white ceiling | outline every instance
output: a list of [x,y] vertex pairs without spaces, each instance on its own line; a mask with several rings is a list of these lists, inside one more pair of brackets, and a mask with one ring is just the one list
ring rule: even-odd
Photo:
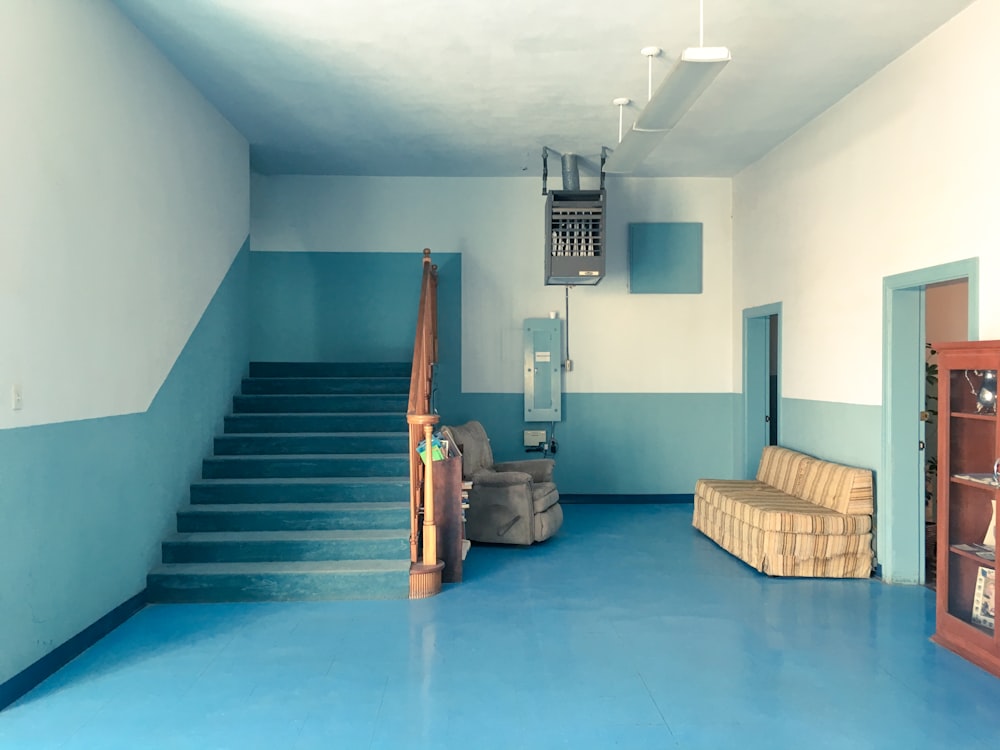
[[[260,173],[451,176],[541,175],[541,147],[584,156],[584,175],[596,168],[601,148],[617,142],[618,116],[611,99],[623,96],[645,102],[648,66],[638,50],[652,44],[665,52],[653,61],[654,88],[684,47],[699,45],[699,0],[568,0],[113,0],[119,7],[250,141],[252,166]],[[705,0],[705,46],[729,46],[734,59],[647,161],[640,174],[655,176],[731,176],[750,164],[971,3],[967,0]],[[626,128],[639,107],[626,109]]]

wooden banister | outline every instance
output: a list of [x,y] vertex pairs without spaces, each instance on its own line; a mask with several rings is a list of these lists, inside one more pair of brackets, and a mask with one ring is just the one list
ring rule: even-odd
[[[441,572],[444,564],[438,561],[437,530],[435,523],[433,479],[433,462],[431,458],[431,440],[434,426],[440,418],[432,413],[431,398],[433,387],[433,371],[437,358],[437,267],[431,263],[431,250],[424,249],[422,282],[418,311],[407,413],[409,433],[410,495],[410,513],[411,523],[410,546],[411,561],[410,598],[420,598],[433,595],[441,591]],[[416,448],[423,439],[428,460],[424,463]]]

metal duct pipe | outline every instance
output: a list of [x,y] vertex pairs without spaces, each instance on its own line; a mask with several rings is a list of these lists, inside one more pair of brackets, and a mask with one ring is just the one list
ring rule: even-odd
[[580,191],[580,179],[579,172],[578,155],[573,153],[566,153],[561,156],[562,174],[562,189],[570,191]]

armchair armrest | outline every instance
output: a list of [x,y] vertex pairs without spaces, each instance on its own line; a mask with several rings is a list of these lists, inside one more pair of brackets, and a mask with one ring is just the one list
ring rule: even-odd
[[494,468],[497,472],[521,472],[529,474],[534,482],[551,482],[555,463],[554,459],[528,459],[516,461],[504,462],[495,465]]
[[531,475],[525,472],[517,471],[507,471],[499,472],[489,469],[484,469],[475,473],[472,478],[474,489],[497,488],[502,488],[523,485],[528,485],[532,480]]

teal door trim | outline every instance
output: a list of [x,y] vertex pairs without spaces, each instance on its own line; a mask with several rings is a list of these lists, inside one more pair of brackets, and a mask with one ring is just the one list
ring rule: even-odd
[[[761,436],[766,434],[764,416],[768,414],[769,385],[767,377],[770,368],[769,355],[770,317],[777,316],[777,373],[777,401],[781,402],[781,349],[782,303],[777,303],[744,309],[742,315],[743,320],[742,335],[743,447],[742,475],[748,478],[755,476],[762,448],[768,443],[766,437],[762,440]],[[778,443],[782,442],[780,420],[777,425]]]
[[882,466],[876,493],[876,547],[877,571],[885,581],[896,583],[922,583],[924,579],[924,481],[923,454],[918,448],[923,426],[918,417],[923,406],[925,346],[924,315],[924,291],[927,285],[963,279],[968,279],[968,339],[977,341],[979,328],[979,258],[972,258],[883,278],[883,319]]

